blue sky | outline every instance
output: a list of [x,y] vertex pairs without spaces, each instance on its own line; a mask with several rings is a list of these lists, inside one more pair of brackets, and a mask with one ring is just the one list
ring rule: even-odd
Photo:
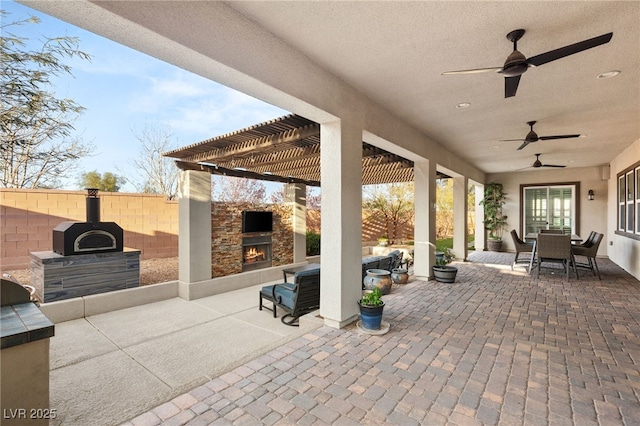
[[[80,49],[92,56],[91,62],[76,60],[65,62],[72,66],[73,75],[56,80],[55,91],[59,97],[71,98],[87,109],[74,124],[78,136],[96,146],[96,155],[82,160],[76,175],[67,177],[64,189],[78,189],[78,178],[81,173],[96,170],[101,173],[110,172],[129,178],[138,177],[131,161],[139,156],[140,144],[135,137],[146,127],[164,129],[171,133],[176,147],[184,146],[284,115],[286,111],[141,53],[12,1],[2,1],[1,8],[8,13],[5,23],[21,20],[34,15],[41,19],[41,24],[29,24],[12,28],[13,33],[36,42],[44,37],[72,36],[80,39]],[[135,192],[134,186],[127,184],[120,191]]]

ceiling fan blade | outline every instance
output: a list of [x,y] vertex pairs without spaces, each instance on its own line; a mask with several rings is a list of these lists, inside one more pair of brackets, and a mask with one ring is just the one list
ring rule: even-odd
[[469,74],[473,74],[489,72],[496,72],[500,71],[503,67],[494,67],[490,68],[482,68],[465,70],[451,71],[447,71],[442,73],[442,75],[450,75]]
[[613,33],[611,32],[606,34],[563,47],[547,52],[528,58],[526,62],[531,65],[537,66],[589,49],[607,43],[611,40]]
[[545,140],[560,139],[573,138],[577,138],[581,136],[580,134],[575,134],[571,135],[562,135],[548,136],[544,136],[538,138],[541,140]]
[[539,167],[547,167],[560,168],[564,168],[567,166],[563,165],[556,165],[544,164]]
[[517,150],[520,150],[526,147],[530,142],[525,141],[524,143],[517,148]]
[[501,140],[498,141],[502,142],[512,142],[516,141],[517,142],[522,142],[526,140],[521,138],[519,139],[515,139]]
[[521,75],[517,75],[519,76],[509,77],[505,77],[505,98],[511,97],[515,96],[519,83]]

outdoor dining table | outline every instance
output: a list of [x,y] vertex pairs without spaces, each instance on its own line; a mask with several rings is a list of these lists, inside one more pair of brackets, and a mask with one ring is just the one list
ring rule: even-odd
[[[536,257],[536,253],[537,237],[540,233],[527,233],[525,236],[525,240],[533,240],[533,247],[529,264],[529,268],[528,272],[531,274],[535,257]],[[571,242],[574,243],[582,241],[582,239],[579,235],[575,234],[571,234]]]

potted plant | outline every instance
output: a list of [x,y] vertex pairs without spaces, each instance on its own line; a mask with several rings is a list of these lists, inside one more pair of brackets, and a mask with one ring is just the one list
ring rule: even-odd
[[378,237],[378,245],[384,247],[388,246],[389,240],[388,236],[384,235]]
[[358,302],[360,309],[360,311],[362,326],[365,330],[380,330],[382,322],[382,318],[384,303],[381,298],[381,291],[377,288],[372,289],[374,290],[364,292],[361,299]]
[[484,197],[480,204],[484,206],[484,221],[485,229],[488,230],[488,237],[487,246],[490,251],[501,251],[502,245],[502,237],[504,230],[507,225],[507,216],[503,214],[503,207],[506,202],[506,195],[503,189],[503,185],[499,183],[490,183],[485,186]]
[[455,282],[456,275],[458,270],[456,267],[447,265],[453,260],[453,255],[451,254],[449,249],[445,249],[441,257],[436,259],[436,264],[432,268],[435,279],[440,282],[445,283],[451,283]]

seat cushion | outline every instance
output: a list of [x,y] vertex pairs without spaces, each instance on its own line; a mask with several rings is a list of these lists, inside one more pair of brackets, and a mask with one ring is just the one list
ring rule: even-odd
[[272,300],[273,296],[274,286],[276,299],[281,299],[278,303],[290,309],[294,308],[293,307],[293,291],[296,286],[292,283],[283,283],[276,285],[265,286],[261,288],[261,293],[266,299]]

